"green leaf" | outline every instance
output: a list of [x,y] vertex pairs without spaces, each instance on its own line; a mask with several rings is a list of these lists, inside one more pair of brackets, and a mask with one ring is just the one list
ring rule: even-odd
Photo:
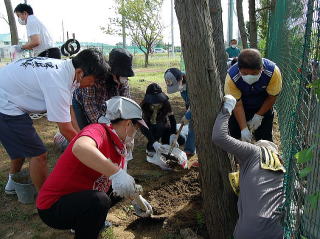
[[297,153],[296,153],[294,157],[297,159],[297,163],[301,163],[299,164],[305,163],[309,161],[313,158],[313,152],[312,152],[315,146],[311,146],[310,148],[303,150]]
[[311,167],[307,167],[299,171],[299,174],[300,178],[303,178],[307,176],[312,170],[312,168]]
[[301,239],[308,239],[308,238],[302,235],[301,234]]
[[314,210],[317,206],[318,202],[320,198],[320,192],[317,192],[313,194],[307,196],[307,200],[310,202],[312,210],[313,208]]

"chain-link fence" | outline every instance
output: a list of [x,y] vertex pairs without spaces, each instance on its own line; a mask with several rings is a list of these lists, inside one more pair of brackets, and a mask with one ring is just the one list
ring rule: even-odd
[[[283,78],[283,88],[276,105],[281,136],[281,147],[287,170],[285,178],[285,186],[286,200],[284,208],[285,212],[284,224],[285,238],[295,238],[320,239],[320,168],[319,164],[320,152],[319,146],[320,142],[320,104],[314,91],[308,84],[319,80],[320,42],[320,0],[283,0],[276,2],[275,8],[270,13],[269,30],[267,50],[267,57],[277,63],[281,70]],[[309,161],[302,159],[298,160],[294,157],[295,153],[311,147],[310,151],[304,151],[301,157],[310,158],[311,152],[314,158]]]

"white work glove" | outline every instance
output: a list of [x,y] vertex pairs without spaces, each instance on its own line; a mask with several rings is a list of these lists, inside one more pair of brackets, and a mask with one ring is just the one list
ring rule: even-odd
[[132,141],[126,143],[127,155],[125,157],[126,161],[132,160],[133,158],[132,151],[133,153],[134,143],[134,139],[130,140]]
[[14,50],[14,52],[19,53],[23,52],[25,50],[21,48],[21,45],[14,45],[12,46]]
[[231,95],[226,95],[223,97],[224,105],[223,103],[223,108],[225,109],[229,112],[230,116],[232,112],[235,107],[236,103],[236,99]]
[[171,134],[170,136],[169,143],[171,146],[175,140],[175,144],[174,147],[179,147],[179,145],[176,139],[177,139],[176,135],[175,134]]
[[241,129],[241,140],[247,142],[251,143],[252,142],[252,138],[253,138],[252,134],[249,130],[247,126],[246,129],[245,127],[242,131]]
[[109,178],[112,182],[112,186],[113,192],[116,196],[128,198],[126,197],[133,198],[136,192],[135,182],[134,178],[128,174],[122,169],[121,168],[118,172],[110,176]]
[[181,120],[181,124],[182,122],[185,126],[186,125],[190,122],[189,121],[184,115]]
[[153,147],[157,153],[164,154],[168,153],[168,150],[165,148],[167,147],[165,147],[157,141],[156,141],[153,143]]
[[59,132],[58,131],[55,135],[53,140],[55,145],[56,145],[58,149],[62,152],[66,149],[69,143],[65,137]]
[[142,217],[148,217],[152,215],[153,214],[153,210],[152,207],[149,202],[140,195],[139,196],[135,198],[132,202],[132,204],[134,208],[136,215]]
[[251,120],[247,122],[248,127],[251,132],[253,132],[259,128],[261,124],[264,117],[260,115],[256,114],[255,114]]

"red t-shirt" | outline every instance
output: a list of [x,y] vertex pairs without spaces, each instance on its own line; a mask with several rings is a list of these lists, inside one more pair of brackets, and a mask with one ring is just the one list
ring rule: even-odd
[[93,139],[96,143],[99,150],[114,163],[123,169],[125,160],[123,156],[121,156],[120,151],[124,149],[124,146],[115,132],[112,127],[104,124],[91,124],[83,129],[70,143],[65,152],[61,155],[52,171],[41,188],[37,198],[36,205],[38,209],[47,209],[49,208],[64,195],[65,195],[86,190],[95,190],[107,192],[110,188],[111,182],[108,177],[88,167],[78,160],[72,152],[72,147],[77,139],[82,136],[87,136]]

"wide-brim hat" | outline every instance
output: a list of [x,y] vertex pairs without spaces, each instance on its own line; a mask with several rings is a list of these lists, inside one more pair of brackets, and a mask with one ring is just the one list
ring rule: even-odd
[[158,84],[154,83],[151,83],[147,88],[146,93],[144,98],[144,102],[146,103],[153,104],[157,104],[162,103],[168,100],[170,98],[165,94],[163,93],[161,88]]
[[111,73],[115,75],[125,77],[129,77],[134,76],[134,73],[132,67],[132,60],[133,56],[132,55],[128,50],[121,48],[114,48],[109,54],[109,64],[111,68]]

